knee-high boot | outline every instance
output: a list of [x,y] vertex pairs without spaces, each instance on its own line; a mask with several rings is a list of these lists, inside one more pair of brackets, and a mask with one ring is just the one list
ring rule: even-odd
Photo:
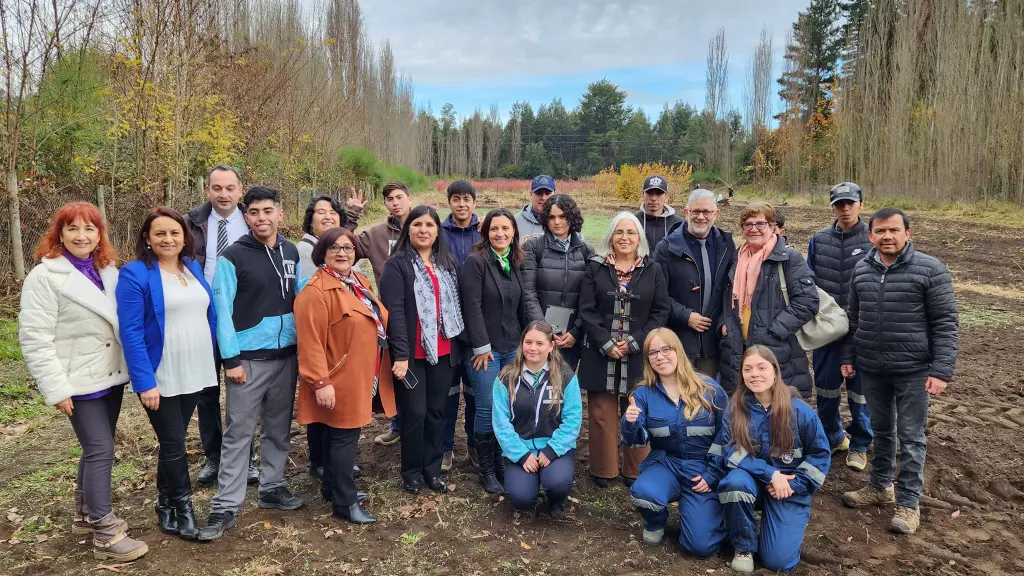
[[496,469],[495,456],[497,441],[493,432],[491,433],[479,433],[475,434],[475,441],[478,452],[480,463],[479,469],[481,485],[484,487],[485,491],[491,494],[501,494],[504,490],[502,485],[496,475]]

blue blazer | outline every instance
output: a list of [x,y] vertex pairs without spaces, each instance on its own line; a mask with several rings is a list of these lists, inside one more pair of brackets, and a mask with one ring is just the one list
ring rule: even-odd
[[[115,291],[119,322],[119,333],[128,370],[134,392],[143,392],[156,387],[155,373],[162,358],[165,324],[165,313],[162,278],[157,264],[148,265],[139,259],[131,262],[120,269],[119,280]],[[214,348],[210,350],[211,355],[216,353],[216,318],[211,289],[204,277],[203,269],[194,259],[186,258],[185,264],[211,297],[207,315]]]

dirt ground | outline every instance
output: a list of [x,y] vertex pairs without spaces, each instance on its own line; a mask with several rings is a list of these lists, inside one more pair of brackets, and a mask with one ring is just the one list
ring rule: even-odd
[[[369,507],[380,522],[360,529],[333,519],[307,472],[306,440],[296,427],[288,475],[290,486],[308,502],[304,509],[289,513],[260,511],[252,487],[238,526],[216,543],[188,543],[159,533],[152,513],[156,443],[137,401],[127,397],[117,440],[114,509],[129,521],[132,535],[148,542],[150,554],[132,565],[102,565],[93,559],[86,540],[69,534],[77,446],[66,419],[55,415],[0,430],[0,559],[1,574],[77,574],[115,572],[129,574],[268,574],[461,575],[512,574],[557,575],[728,574],[729,549],[707,561],[686,557],[677,544],[678,518],[673,511],[665,541],[653,550],[639,543],[640,523],[622,484],[600,491],[588,477],[586,425],[580,442],[575,489],[567,520],[557,522],[544,515],[515,515],[505,502],[485,496],[467,462],[461,426],[457,439],[456,468],[448,476],[454,492],[444,497],[406,495],[398,484],[399,447],[376,447],[371,439],[386,428],[382,418],[363,431],[358,459],[365,473],[358,486],[373,495]],[[946,394],[932,402],[922,526],[917,535],[896,537],[885,531],[891,510],[852,511],[841,506],[839,493],[865,484],[868,474],[849,471],[838,458],[816,498],[797,575],[851,574],[1024,574],[1024,448],[1024,380],[1014,363],[1024,352],[1024,235],[1021,230],[915,216],[911,230],[918,249],[943,259],[953,270],[961,312],[961,345],[956,377]],[[803,250],[809,234],[829,220],[826,207],[794,206],[786,208],[788,238]],[[188,439],[193,475],[202,457],[195,429]],[[199,488],[194,496],[203,521],[213,489]],[[735,231],[738,211],[734,206],[723,213],[722,226]]]

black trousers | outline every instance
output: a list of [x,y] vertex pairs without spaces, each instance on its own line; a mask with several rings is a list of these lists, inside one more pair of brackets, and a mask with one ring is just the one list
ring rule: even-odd
[[334,508],[347,508],[357,502],[357,492],[353,469],[356,460],[358,443],[361,428],[349,429],[334,428],[323,424],[318,424],[322,429],[322,463],[324,471],[321,492],[324,497],[332,502]]
[[[222,412],[220,402],[220,385],[205,388],[198,393],[198,401],[196,409],[198,415],[200,438],[206,458],[219,463],[223,436]],[[215,358],[218,382],[222,382],[222,362],[218,354]],[[250,461],[255,456],[255,435],[250,448]]]
[[395,387],[398,403],[398,411],[401,415],[401,474],[405,482],[412,482],[421,477],[427,479],[441,475],[442,445],[445,406],[455,367],[451,366],[449,356],[442,356],[433,367],[425,360],[416,360],[410,364],[410,369],[419,383],[410,391],[403,382],[396,382]]
[[[192,492],[188,468],[185,443],[188,425],[199,400],[200,391],[188,394],[166,397],[161,396],[157,411],[144,408],[159,442],[159,454],[156,478],[157,490],[162,494],[168,494],[173,497]],[[206,389],[217,389],[215,386]]]

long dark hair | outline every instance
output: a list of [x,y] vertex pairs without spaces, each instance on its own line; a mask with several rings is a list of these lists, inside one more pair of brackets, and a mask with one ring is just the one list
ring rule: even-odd
[[330,203],[331,207],[339,216],[338,226],[343,226],[347,221],[347,217],[346,212],[339,201],[330,195],[323,194],[315,197],[310,201],[306,208],[302,228],[303,232],[309,234],[313,234],[312,229],[312,221],[317,203],[321,201],[326,201]]
[[181,226],[183,233],[183,247],[178,256],[178,264],[184,270],[185,258],[194,259],[195,255],[195,242],[194,237],[181,214],[177,211],[167,207],[157,207],[150,210],[143,222],[137,237],[135,250],[136,258],[142,261],[148,266],[152,266],[156,260],[156,256],[150,248],[147,237],[153,222],[158,218],[165,217],[172,219]]
[[551,209],[555,206],[559,207],[562,211],[569,227],[569,234],[577,233],[581,232],[584,221],[583,216],[577,204],[571,196],[564,194],[553,194],[545,203],[542,211],[538,218],[539,223],[548,232],[547,220],[550,216]]
[[401,231],[399,240],[391,256],[400,256],[404,258],[411,259],[418,254],[410,239],[410,231],[412,223],[425,215],[429,215],[437,227],[437,236],[431,249],[432,257],[434,266],[452,270],[456,268],[454,260],[444,241],[441,237],[441,223],[438,213],[434,208],[424,205],[419,205],[412,209],[406,219]]
[[[743,355],[743,361],[752,356],[758,356],[767,361],[774,367],[775,379],[772,390],[770,437],[772,457],[781,457],[793,449],[794,440],[792,428],[792,390],[782,381],[781,368],[775,355],[768,347],[761,345],[751,345]],[[740,382],[730,401],[731,407],[730,436],[732,444],[745,450],[750,454],[756,454],[756,450],[750,437],[749,426],[749,397],[753,396],[742,377],[742,361]]]
[[482,254],[489,257],[492,250],[489,238],[489,232],[491,225],[493,219],[497,217],[506,217],[511,221],[514,232],[510,250],[509,261],[512,267],[519,267],[524,259],[524,253],[520,245],[520,237],[517,224],[514,216],[507,208],[497,208],[488,212],[482,223],[480,231],[480,239],[473,248],[473,252]]

